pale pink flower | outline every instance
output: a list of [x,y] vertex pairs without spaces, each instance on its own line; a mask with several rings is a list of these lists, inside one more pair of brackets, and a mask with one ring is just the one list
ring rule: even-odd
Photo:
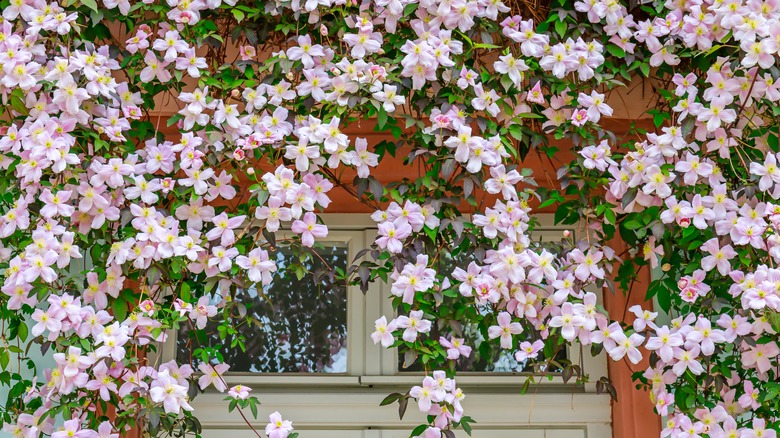
[[417,338],[419,333],[428,333],[430,330],[432,325],[431,321],[423,319],[423,311],[419,310],[415,310],[410,312],[409,316],[399,316],[396,320],[396,327],[405,329],[402,336],[403,340],[407,342],[414,342]]
[[511,322],[511,315],[507,312],[500,312],[497,318],[498,325],[490,326],[488,329],[488,335],[490,339],[494,339],[500,336],[500,344],[502,348],[507,349],[512,348],[512,335],[523,333],[523,326],[518,322]]
[[152,401],[163,404],[165,412],[178,414],[183,409],[191,412],[193,409],[188,402],[188,394],[187,387],[179,384],[170,374],[168,370],[163,370],[158,373],[156,378],[153,382],[149,391]]
[[395,253],[399,253],[403,250],[403,245],[402,241],[411,234],[412,230],[409,222],[402,218],[398,218],[393,221],[387,221],[383,222],[378,225],[378,233],[379,237],[376,240],[377,245],[381,248],[387,248],[388,251]]
[[242,268],[247,270],[247,275],[252,282],[260,282],[264,285],[270,284],[272,280],[272,273],[276,271],[277,267],[275,262],[269,259],[268,252],[260,248],[256,248],[245,255],[239,255],[236,259],[236,264]]
[[608,349],[608,353],[613,360],[617,361],[627,356],[630,362],[637,365],[642,359],[642,355],[638,348],[644,341],[644,336],[635,333],[629,336],[627,336],[622,332],[615,335],[615,344],[612,348]]
[[202,374],[198,379],[198,384],[201,390],[213,384],[215,388],[220,392],[224,392],[227,388],[224,380],[221,376],[231,367],[227,364],[221,364],[213,365],[201,362],[198,367]]
[[773,367],[771,360],[780,355],[780,349],[775,341],[762,344],[758,344],[755,346],[748,346],[747,351],[743,352],[742,357],[743,366],[746,368],[751,368],[755,367],[760,373],[765,373]]
[[537,340],[532,343],[525,341],[521,342],[515,355],[515,359],[519,362],[523,362],[530,359],[536,359],[539,353],[543,350],[544,346],[544,342],[540,340]]
[[576,314],[574,306],[571,302],[564,302],[560,309],[560,314],[551,318],[548,324],[551,327],[561,327],[561,335],[564,339],[573,340],[576,336],[576,330],[585,324],[585,318]]
[[234,386],[229,389],[228,394],[232,398],[240,400],[246,400],[249,396],[251,388],[240,384]]
[[370,335],[374,344],[380,343],[385,348],[387,348],[394,343],[395,339],[392,333],[396,328],[396,322],[394,319],[388,323],[386,317],[384,315],[375,321],[375,331]]
[[303,220],[297,220],[292,223],[291,230],[294,232],[301,235],[302,243],[304,246],[311,247],[315,243],[315,238],[322,238],[327,237],[328,231],[327,226],[317,223],[317,217],[313,212],[308,212],[304,214]]
[[217,307],[209,304],[210,300],[209,296],[201,296],[196,305],[192,309],[190,313],[191,317],[195,320],[197,328],[202,329],[206,326],[208,319],[216,315],[217,313]]
[[268,438],[287,438],[293,430],[292,422],[287,420],[283,420],[281,415],[279,412],[275,412],[269,415],[269,422],[265,429],[265,432]]
[[673,348],[682,346],[684,342],[682,336],[678,333],[672,333],[666,325],[657,329],[654,337],[650,337],[647,342],[645,348],[651,351],[657,351],[662,361],[666,363],[671,363],[674,357],[674,352]]
[[701,260],[701,266],[704,271],[709,271],[716,267],[721,275],[727,275],[731,270],[730,260],[738,255],[730,245],[726,245],[720,248],[717,238],[712,238],[705,242],[701,245],[700,249],[710,254]]
[[677,361],[673,366],[673,371],[677,376],[681,376],[686,370],[690,370],[694,375],[698,375],[704,372],[704,370],[701,364],[697,359],[700,352],[700,348],[698,345],[694,345],[688,350],[681,348],[675,348],[674,357]]

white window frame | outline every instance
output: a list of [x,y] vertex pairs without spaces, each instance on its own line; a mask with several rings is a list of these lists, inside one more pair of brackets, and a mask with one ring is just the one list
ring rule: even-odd
[[[320,438],[394,438],[407,437],[411,427],[426,421],[412,401],[402,422],[395,406],[380,407],[379,402],[390,392],[406,392],[413,385],[419,384],[423,373],[399,371],[397,349],[385,349],[373,343],[369,335],[377,318],[395,315],[390,298],[390,285],[373,281],[364,295],[358,286],[348,286],[347,296],[348,316],[348,359],[347,372],[342,374],[318,373],[227,373],[224,378],[229,385],[241,383],[252,387],[263,402],[257,425],[262,426],[268,413],[277,410],[295,421],[296,428],[305,435]],[[474,437],[509,438],[517,437],[548,438],[601,438],[611,436],[611,404],[608,395],[595,395],[595,380],[608,374],[606,355],[592,356],[575,343],[567,349],[568,358],[590,376],[591,382],[581,385],[571,382],[564,384],[561,376],[537,378],[526,395],[518,393],[528,373],[459,373],[456,379],[467,395],[464,405],[468,415],[478,421]],[[206,438],[222,437],[231,430],[235,437],[252,436],[237,413],[228,414],[223,395],[211,389],[195,398],[193,404],[203,425]],[[376,225],[367,214],[321,214],[329,230],[328,241],[346,242],[349,246],[348,264],[362,248],[369,247],[377,236]],[[555,225],[551,213],[534,216],[541,222],[534,234],[559,239],[565,229],[574,229]],[[166,361],[176,357],[176,333],[169,333],[168,339],[159,349],[159,360]],[[594,291],[601,302],[601,291]]]

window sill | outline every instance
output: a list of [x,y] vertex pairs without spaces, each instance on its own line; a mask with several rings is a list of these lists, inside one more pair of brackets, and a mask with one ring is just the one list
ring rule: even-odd
[[315,385],[319,387],[339,387],[360,386],[360,376],[318,374],[306,375],[278,374],[256,374],[248,373],[244,374],[234,373],[224,375],[224,379],[228,385],[240,384],[251,385],[257,385],[265,387],[280,386],[305,386]]
[[[532,374],[518,374],[490,375],[461,374],[456,377],[458,386],[467,387],[482,387],[519,389],[524,385],[526,378]],[[422,379],[422,374],[410,374],[391,376],[360,376],[360,382],[362,386],[408,386],[419,385]],[[531,386],[540,386],[558,389],[562,392],[581,392],[584,385],[577,385],[572,382],[565,384],[561,376],[553,376],[552,379],[536,375],[535,381]]]
[[[332,375],[314,374],[310,375],[231,373],[224,376],[226,383],[231,386],[236,384],[255,385],[265,387],[280,387],[309,386],[314,385],[318,387],[409,387],[420,384],[423,374],[419,373],[402,374],[393,376],[373,375],[356,376],[350,375]],[[522,387],[530,374],[519,374],[488,375],[462,374],[456,377],[459,386],[472,388],[481,387],[518,389]],[[536,375],[532,386],[568,393],[582,391],[584,386],[573,383],[564,383],[561,376],[555,376],[548,378]]]

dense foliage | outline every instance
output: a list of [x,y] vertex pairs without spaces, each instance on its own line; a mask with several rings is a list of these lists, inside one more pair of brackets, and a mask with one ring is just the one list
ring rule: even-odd
[[[209,0],[102,0],[2,0],[0,31],[0,169],[0,267],[3,271],[1,383],[11,391],[0,412],[5,429],[20,437],[113,437],[137,425],[157,434],[200,430],[189,400],[208,386],[227,392],[226,409],[256,412],[258,401],[246,386],[226,387],[223,346],[198,344],[208,329],[235,348],[246,348],[247,310],[235,294],[285,278],[312,276],[327,289],[389,281],[398,315],[377,320],[374,342],[399,349],[405,365],[426,371],[426,378],[406,394],[392,394],[385,402],[414,400],[430,421],[411,432],[420,438],[453,437],[453,428],[471,429],[455,379],[460,358],[486,357],[504,349],[526,368],[611,387],[603,376],[589,376],[559,353],[570,343],[635,364],[649,357],[650,368],[636,380],[650,388],[658,413],[668,418],[664,437],[774,437],[780,428],[778,340],[780,301],[780,170],[778,149],[780,6],[775,0],[674,0],[625,4],[615,0],[554,0],[549,9],[493,0],[322,0],[261,2]],[[374,210],[379,238],[346,269],[328,269],[317,248],[329,233],[319,217],[339,190]],[[672,319],[665,324],[652,309],[632,308],[632,324],[614,322],[597,302],[596,289],[618,294],[629,290],[641,269],[659,272],[647,292]],[[605,126],[624,90],[648,80],[654,92],[651,126],[633,124],[615,135]],[[150,363],[145,355],[182,326],[193,344],[190,363]],[[534,208],[556,208],[556,221],[578,228],[552,244],[533,239]],[[532,155],[560,169],[540,187],[522,163]],[[375,144],[344,133],[355,123],[368,124],[389,138]],[[295,436],[291,423],[275,412],[264,432],[270,438]],[[376,167],[401,165],[413,169],[387,184],[378,181]],[[33,347],[52,353],[57,367],[40,371],[28,354]],[[278,263],[272,253],[281,246],[300,263]],[[464,332],[479,333],[479,347],[464,341]],[[39,378],[29,381],[21,370],[38,370]]]

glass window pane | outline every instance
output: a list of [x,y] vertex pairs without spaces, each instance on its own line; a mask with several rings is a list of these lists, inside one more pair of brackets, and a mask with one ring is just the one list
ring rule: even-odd
[[[347,368],[347,290],[343,284],[334,284],[325,280],[315,280],[318,271],[331,272],[336,266],[346,272],[348,261],[348,248],[345,242],[325,242],[314,249],[321,259],[311,254],[302,257],[294,254],[290,248],[282,247],[268,254],[279,266],[270,285],[259,290],[255,287],[235,290],[229,299],[246,307],[246,316],[230,318],[239,336],[243,337],[246,349],[245,353],[235,344],[236,335],[227,334],[224,340],[220,340],[219,327],[223,319],[221,313],[207,323],[205,339],[190,339],[190,327],[183,327],[179,332],[177,342],[177,358],[180,362],[197,364],[197,358],[190,359],[193,351],[200,347],[214,347],[221,353],[231,372],[276,373],[345,373]],[[216,292],[212,305],[224,301],[221,292]],[[300,279],[295,274],[297,264],[304,272]]]

